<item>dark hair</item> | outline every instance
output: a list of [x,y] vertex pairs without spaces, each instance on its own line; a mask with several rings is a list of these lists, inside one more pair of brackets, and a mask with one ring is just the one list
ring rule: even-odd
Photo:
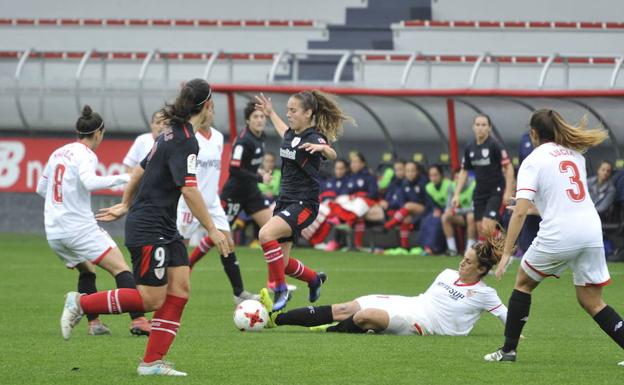
[[342,125],[345,120],[355,125],[355,120],[343,112],[334,98],[328,94],[322,92],[318,90],[302,91],[291,96],[301,101],[304,111],[312,110],[312,117],[315,121],[317,129],[332,142],[336,141],[338,137],[342,134]]
[[396,159],[395,161],[394,159],[393,165],[397,164],[401,164],[405,165],[406,161],[403,159]]
[[212,93],[211,87],[205,80],[196,78],[185,83],[179,93],[172,105],[168,103],[159,111],[163,114],[163,118],[169,121],[173,125],[182,125],[190,120],[190,118],[200,112],[206,103],[211,99]]
[[591,147],[598,145],[608,138],[608,132],[602,128],[586,129],[587,123],[587,117],[583,116],[578,126],[574,126],[565,121],[563,117],[558,112],[551,109],[540,109],[533,113],[530,120],[530,127],[535,130],[541,143],[550,141],[554,142],[564,147],[572,149],[582,153]]
[[93,112],[89,105],[84,105],[81,115],[78,119],[76,123],[76,130],[77,130],[79,139],[87,137],[91,137],[97,131],[104,128],[104,122],[101,116],[97,112]]
[[481,117],[486,118],[488,125],[489,126],[491,127],[492,126],[491,119],[488,114],[483,113],[479,113],[474,117],[473,121],[473,125],[477,118]]
[[349,166],[349,161],[343,158],[339,158],[335,160],[335,164],[339,163],[343,163],[346,168],[350,167]]
[[[472,246],[475,252],[480,267],[486,268],[485,270],[480,276],[482,277],[488,274],[488,273],[494,265],[498,264],[502,257],[506,235],[503,229],[499,226],[497,226],[496,230],[483,241],[479,241]],[[515,246],[512,252],[515,250]]]
[[351,156],[356,156],[366,167],[367,163],[366,159],[364,156],[361,152],[357,151],[352,151],[348,154]]
[[251,116],[256,110],[255,106],[257,102],[253,101],[249,101],[246,105],[244,111],[244,117],[245,121],[249,120]]
[[264,156],[271,156],[275,159],[277,158],[276,154],[274,152],[270,151],[266,151],[264,154]]
[[444,171],[442,166],[438,164],[433,164],[428,167],[429,170],[433,168],[434,169],[435,169],[439,172],[442,177],[444,176]]

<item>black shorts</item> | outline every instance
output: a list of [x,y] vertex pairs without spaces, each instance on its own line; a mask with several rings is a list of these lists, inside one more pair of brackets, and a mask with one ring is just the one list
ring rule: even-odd
[[504,208],[503,204],[503,193],[495,192],[490,195],[480,197],[476,197],[473,199],[474,213],[475,221],[480,221],[484,218],[488,218],[500,222]]
[[277,241],[281,242],[296,242],[299,237],[300,237],[302,230],[309,226],[315,220],[318,213],[318,204],[305,204],[301,202],[284,202],[278,200],[272,216],[278,216],[286,221],[290,227],[292,232],[289,237],[281,238]]
[[167,278],[166,267],[189,266],[189,261],[187,249],[182,240],[176,240],[168,244],[156,245],[148,245],[140,247],[128,247],[131,256],[135,280],[138,285],[155,286],[163,286],[167,284]]
[[270,202],[268,198],[264,197],[256,185],[250,185],[246,187],[239,186],[235,190],[232,188],[225,188],[220,195],[222,206],[227,216],[228,221],[231,227],[238,216],[241,210],[244,210],[248,215],[252,215],[262,210],[269,208]]

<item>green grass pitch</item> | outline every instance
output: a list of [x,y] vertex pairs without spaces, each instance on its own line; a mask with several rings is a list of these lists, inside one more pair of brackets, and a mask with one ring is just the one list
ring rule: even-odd
[[[146,339],[130,336],[128,315],[101,317],[113,332],[112,336],[88,337],[85,319],[75,330],[71,341],[61,339],[59,324],[64,292],[75,289],[78,274],[65,268],[48,247],[43,236],[0,235],[0,280],[2,299],[0,318],[0,384],[9,384],[298,384],[621,384],[624,368],[615,364],[624,359],[624,352],[606,336],[576,303],[570,273],[564,274],[560,280],[548,279],[534,294],[530,320],[524,332],[526,339],[521,342],[518,363],[483,363],[482,356],[501,346],[503,327],[494,316],[485,313],[469,337],[405,337],[370,335],[344,335],[313,333],[304,328],[286,327],[254,333],[241,333],[232,324],[233,303],[230,290],[216,254],[212,251],[197,267],[192,276],[192,294],[182,320],[182,327],[168,357],[179,369],[190,373],[187,378],[139,378],[134,372],[145,348]],[[359,253],[326,253],[297,248],[293,253],[311,267],[328,272],[329,278],[318,304],[327,304],[350,300],[360,295],[376,293],[414,295],[424,291],[439,272],[446,267],[456,268],[459,259],[445,257],[381,256]],[[239,248],[238,253],[247,289],[256,291],[265,283],[266,269],[261,251]],[[613,283],[604,290],[607,302],[624,314],[624,264],[611,264]],[[511,271],[500,283],[488,276],[487,282],[496,288],[505,303],[513,286],[514,275]],[[300,287],[288,307],[307,306],[307,286],[292,281]],[[114,282],[104,270],[98,270],[98,289],[114,288]]]

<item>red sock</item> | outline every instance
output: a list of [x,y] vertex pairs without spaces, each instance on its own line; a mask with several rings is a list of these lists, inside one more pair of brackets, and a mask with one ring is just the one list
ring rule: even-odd
[[385,229],[389,229],[395,226],[401,222],[409,213],[407,209],[406,208],[402,208],[398,210],[394,214],[393,218],[388,221],[384,224]]
[[354,230],[354,245],[356,248],[360,248],[363,246],[363,242],[364,234],[366,229],[365,222],[364,220],[360,219],[355,223]]
[[309,243],[313,246],[323,242],[328,235],[331,229],[331,225],[326,221],[327,222],[323,222],[317,230],[309,240]]
[[180,322],[181,316],[188,299],[171,295],[167,295],[164,304],[154,314],[151,323],[151,329],[143,361],[147,363],[153,362],[157,360],[161,360],[167,353],[175,337],[180,326]]
[[328,204],[331,210],[331,212],[341,220],[349,224],[353,223],[357,219],[357,215],[343,208],[338,204],[334,202],[333,202],[328,203]]
[[305,266],[302,262],[297,259],[290,257],[287,265],[285,269],[285,273],[291,277],[310,283],[315,281],[317,277],[317,273],[313,270]]
[[276,286],[285,285],[284,263],[283,258],[283,253],[280,245],[277,240],[272,240],[261,245],[263,250],[266,261],[268,265],[269,275],[269,280],[275,283]]
[[405,249],[409,248],[409,236],[411,228],[411,224],[407,223],[402,223],[404,224],[401,224],[399,233],[400,235],[400,241],[401,247],[405,248]]
[[127,312],[144,312],[144,305],[139,291],[135,289],[122,288],[122,289],[103,291],[88,295],[84,295],[80,297],[80,306],[85,314],[117,314]]
[[194,249],[189,258],[189,263],[191,269],[214,245],[213,241],[211,240],[209,236],[205,236],[200,242],[198,246]]

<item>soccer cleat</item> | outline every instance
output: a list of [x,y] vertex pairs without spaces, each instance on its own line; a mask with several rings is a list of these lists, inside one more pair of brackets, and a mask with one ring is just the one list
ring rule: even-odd
[[99,319],[94,319],[96,320],[89,321],[88,330],[88,335],[96,336],[101,335],[110,335],[111,333],[108,327],[102,323]]
[[340,245],[336,240],[332,240],[328,242],[324,250],[329,252],[336,251],[340,249]]
[[498,362],[503,361],[512,362],[516,361],[516,359],[517,355],[515,351],[505,352],[502,351],[502,347],[496,351],[492,353],[484,355],[484,360],[490,362]]
[[149,336],[151,331],[151,322],[144,317],[139,317],[132,320],[130,328],[130,334],[138,336]]
[[622,361],[617,364],[619,366],[624,366],[624,361]]
[[309,291],[309,301],[312,302],[316,302],[320,296],[320,291],[321,287],[327,279],[327,274],[323,272],[319,272],[316,277],[315,281],[308,283]]
[[173,363],[166,361],[162,360],[158,360],[150,363],[141,362],[138,367],[137,370],[138,375],[147,376],[147,375],[160,376],[187,376],[187,373],[175,370]]
[[260,300],[260,296],[256,294],[253,294],[247,291],[242,291],[238,296],[234,295],[234,303],[237,305],[241,303],[246,300],[254,300],[258,301]]
[[409,250],[409,255],[418,255],[416,256],[424,255],[425,251],[422,247],[418,246],[414,247]]
[[259,300],[263,306],[269,314],[269,318],[266,323],[265,328],[273,328],[277,326],[275,322],[277,315],[282,313],[282,311],[278,311],[272,312],[273,305],[273,301],[270,296],[268,289],[264,288],[260,290]]
[[332,323],[323,325],[309,327],[309,330],[313,332],[326,332],[329,327],[334,326],[339,323],[337,322]]
[[447,249],[447,250],[444,255],[450,257],[455,257],[459,256],[459,254],[457,250],[451,249]]
[[65,340],[68,340],[71,336],[72,329],[79,323],[83,315],[83,313],[79,303],[80,293],[76,292],[68,292],[65,296],[65,303],[60,322],[62,335]]
[[285,307],[290,298],[289,292],[286,284],[281,284],[275,288],[273,302],[272,311],[279,311]]

